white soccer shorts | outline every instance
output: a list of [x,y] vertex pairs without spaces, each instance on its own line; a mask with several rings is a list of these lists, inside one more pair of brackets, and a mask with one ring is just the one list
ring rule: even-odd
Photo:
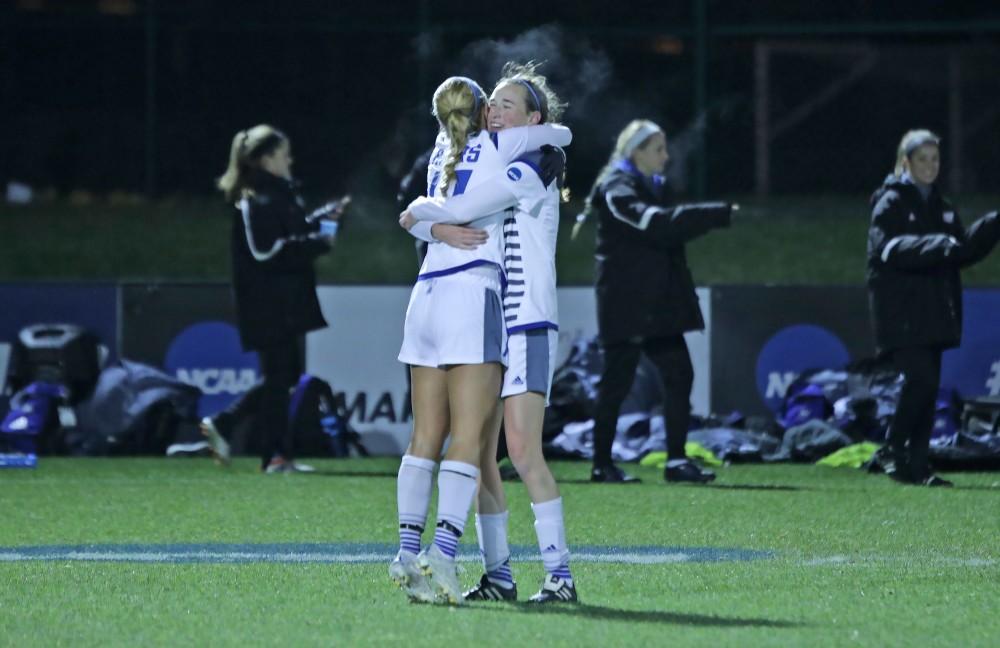
[[544,395],[548,404],[558,348],[558,331],[550,328],[539,328],[516,332],[510,335],[508,341],[508,361],[501,394],[502,398],[528,392],[536,392]]
[[403,341],[398,357],[401,362],[411,365],[431,367],[498,362],[506,364],[504,353],[506,340],[499,281],[496,276],[478,272],[460,272],[418,281],[413,288],[405,317]]

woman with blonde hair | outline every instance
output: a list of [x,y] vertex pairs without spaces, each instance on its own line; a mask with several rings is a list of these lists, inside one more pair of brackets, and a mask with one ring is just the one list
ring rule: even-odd
[[962,290],[960,270],[986,257],[1000,237],[1000,221],[994,211],[964,229],[954,206],[940,194],[936,184],[940,169],[940,139],[929,130],[921,129],[906,132],[897,148],[896,167],[871,198],[872,215],[868,237],[867,276],[871,312],[877,349],[904,378],[899,400],[887,437],[887,456],[881,462],[888,475],[897,482],[930,486],[952,486],[951,482],[931,473],[928,457],[943,351],[959,345],[962,327]]
[[217,183],[227,201],[234,206],[230,239],[233,291],[239,332],[244,349],[258,352],[261,380],[226,410],[202,421],[201,428],[217,458],[226,464],[230,458],[227,438],[239,420],[249,417],[262,443],[261,469],[268,473],[293,471],[306,468],[293,462],[294,447],[288,423],[289,391],[302,374],[305,333],[327,326],[316,295],[315,258],[329,251],[344,202],[331,203],[307,215],[293,181],[291,145],[287,136],[270,125],[262,124],[236,133],[232,142],[228,167]]
[[[401,463],[397,485],[401,549],[390,566],[390,576],[414,599],[460,604],[464,601],[456,575],[454,558],[477,487],[481,447],[493,427],[493,412],[501,388],[506,342],[501,290],[504,282],[503,211],[473,221],[468,243],[462,246],[430,245],[407,308],[399,360],[411,366],[414,431]],[[428,198],[460,195],[501,171],[508,162],[545,144],[566,145],[572,137],[567,128],[549,125],[520,129],[492,137],[486,130],[486,97],[479,85],[464,77],[451,77],[438,86],[432,104],[441,129],[428,167]],[[446,438],[451,440],[439,470],[437,520],[433,544],[417,556],[429,505],[432,475]],[[432,224],[423,222],[427,239]]]
[[[508,507],[496,459],[501,419],[510,457],[530,497],[538,543],[546,573],[541,589],[529,600],[540,603],[577,601],[576,587],[571,575],[560,491],[543,456],[542,431],[558,343],[558,318],[555,257],[565,156],[561,149],[546,146],[544,151],[527,152],[487,182],[441,203],[438,210],[415,208],[421,219],[439,223],[465,223],[492,212],[510,209],[504,221],[504,268],[509,279],[503,302],[509,350],[497,420],[480,457],[481,482],[478,498],[476,525],[485,571],[478,584],[465,593],[466,600],[516,600],[517,591],[511,566],[507,531]],[[489,101],[488,129],[499,137],[509,129],[558,121],[564,106],[534,63],[520,64],[507,63]],[[415,222],[408,210],[402,214],[401,223],[406,228]]]
[[661,176],[669,157],[664,131],[650,120],[634,120],[621,131],[609,163],[599,175],[588,199],[589,209],[597,214],[596,287],[599,338],[604,354],[604,367],[599,385],[594,428],[594,453],[591,482],[638,482],[613,463],[611,454],[620,408],[632,384],[641,351],[655,364],[665,389],[664,416],[666,424],[668,460],[663,477],[669,482],[710,482],[715,476],[687,459],[685,448],[690,418],[690,395],[693,383],[693,369],[683,333],[705,328],[686,255],[685,244],[715,228],[728,226],[733,206],[724,202],[675,204]]

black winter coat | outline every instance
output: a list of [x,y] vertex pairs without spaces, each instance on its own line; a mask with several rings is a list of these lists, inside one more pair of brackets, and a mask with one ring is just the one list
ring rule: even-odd
[[685,243],[712,229],[729,225],[732,206],[725,203],[705,203],[673,205],[668,191],[659,180],[642,176],[631,164],[620,162],[607,170],[591,195],[591,206],[598,214],[596,261],[596,285],[599,338],[606,344],[636,339],[670,336],[705,328],[691,274],[686,261]]
[[313,260],[330,249],[329,242],[318,234],[319,221],[308,217],[303,207],[303,203],[290,182],[261,170],[252,179],[253,192],[239,204],[234,212],[231,231],[231,253],[233,284],[239,332],[244,350],[257,350],[288,341],[306,333],[326,326],[316,294],[316,281]]
[[985,257],[1000,238],[1000,224],[994,211],[975,222],[968,230],[963,227],[956,209],[933,186],[926,200],[909,178],[890,175],[871,198],[872,211],[867,250],[867,280],[876,345],[881,353],[901,348],[923,346],[944,349],[960,344],[962,325],[962,290],[960,269]]

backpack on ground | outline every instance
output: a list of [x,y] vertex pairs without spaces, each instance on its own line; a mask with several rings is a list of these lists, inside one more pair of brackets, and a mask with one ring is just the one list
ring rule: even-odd
[[329,383],[320,378],[303,373],[291,395],[289,411],[289,423],[293,436],[296,456],[323,456],[348,457],[352,451],[361,456],[368,456],[368,452],[361,442],[360,435],[350,427],[346,410],[342,398],[336,398]]

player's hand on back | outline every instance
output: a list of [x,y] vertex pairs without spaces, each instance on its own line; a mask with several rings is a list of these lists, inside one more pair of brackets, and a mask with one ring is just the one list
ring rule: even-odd
[[489,239],[486,230],[439,223],[432,226],[431,232],[435,239],[456,248],[466,250],[473,250],[485,243]]
[[412,214],[409,210],[404,210],[400,215],[398,221],[400,226],[404,229],[408,231],[416,224],[417,220]]

